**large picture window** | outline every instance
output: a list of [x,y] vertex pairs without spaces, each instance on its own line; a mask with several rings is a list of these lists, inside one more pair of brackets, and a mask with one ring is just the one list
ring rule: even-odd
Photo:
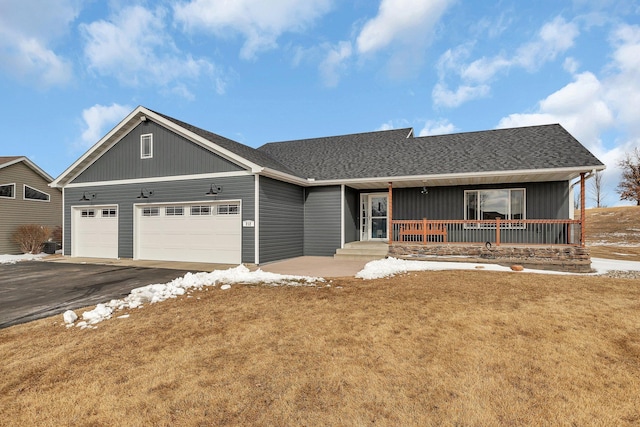
[[498,218],[505,220],[517,220],[526,219],[525,200],[525,189],[492,189],[490,190],[475,190],[465,191],[465,220],[494,220]]

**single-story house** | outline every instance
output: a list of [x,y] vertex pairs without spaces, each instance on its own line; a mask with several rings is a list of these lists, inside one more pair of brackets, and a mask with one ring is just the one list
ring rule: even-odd
[[53,178],[25,156],[5,156],[0,158],[0,254],[16,254],[20,252],[18,244],[13,241],[13,236],[18,226],[32,224],[46,226],[53,229],[62,225],[62,194],[60,189],[48,187]]
[[573,219],[573,186],[605,166],[559,124],[415,138],[411,128],[271,143],[255,149],[141,106],[139,106],[56,179],[51,185],[62,189],[64,202],[64,254],[68,256],[258,264],[305,255],[331,256],[352,242],[375,241],[401,246],[475,244],[582,245],[581,219]]

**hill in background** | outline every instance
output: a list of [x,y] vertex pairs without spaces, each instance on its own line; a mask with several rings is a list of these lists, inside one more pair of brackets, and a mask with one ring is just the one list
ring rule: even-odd
[[[634,206],[627,206],[623,207],[601,208],[586,209],[586,244],[590,248],[592,257],[640,261],[640,207]],[[575,218],[580,218],[580,212],[576,210]]]

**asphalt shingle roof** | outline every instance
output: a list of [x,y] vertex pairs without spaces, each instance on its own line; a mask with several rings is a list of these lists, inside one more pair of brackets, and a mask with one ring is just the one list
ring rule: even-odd
[[404,129],[283,142],[269,143],[257,149],[290,168],[299,176],[318,180],[381,177],[526,170],[602,166],[603,164],[559,124],[546,125],[422,137],[406,137],[412,129]]
[[295,173],[289,168],[265,153],[248,146],[197,127],[163,114],[153,111],[157,114],[189,131],[194,133],[215,144],[243,158],[260,166],[277,170],[289,174],[295,175]]
[[517,171],[543,169],[599,167],[602,163],[559,124],[545,125],[420,137],[414,137],[411,128],[269,143],[256,149],[157,112],[160,116],[260,166],[304,178],[324,180],[431,175],[501,171]]

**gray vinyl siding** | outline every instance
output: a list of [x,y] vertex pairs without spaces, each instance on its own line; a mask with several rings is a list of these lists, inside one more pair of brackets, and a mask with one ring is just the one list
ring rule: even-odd
[[[12,237],[17,227],[21,225],[34,224],[46,226],[52,229],[62,225],[62,196],[60,190],[48,187],[48,181],[34,171],[22,162],[0,169],[0,185],[15,184],[15,198],[0,198],[0,254],[20,254],[19,246],[13,242]],[[40,191],[50,195],[50,201],[23,200],[25,184]]]
[[345,187],[344,204],[344,219],[345,243],[359,240],[359,193],[354,189],[349,187]]
[[[99,158],[87,169],[74,179],[73,183],[94,182],[130,179],[141,179],[155,177],[187,175],[194,175],[206,173],[218,173],[244,170],[231,162],[151,121],[142,122]],[[149,133],[153,135],[153,157],[148,159],[141,159],[140,144],[140,136]]]
[[341,245],[341,190],[340,186],[331,186],[327,187],[310,187],[305,190],[304,225],[304,255],[309,256],[332,256]]
[[[153,195],[148,199],[143,199],[151,203],[161,203],[202,201],[215,200],[241,200],[242,220],[255,220],[254,197],[254,175],[216,178],[215,185],[223,187],[223,192],[214,198],[205,195],[213,181],[209,179],[157,182],[142,184],[131,184],[96,186],[80,188],[65,188],[65,223],[64,251],[65,255],[71,255],[71,236],[73,232],[71,225],[71,207],[86,206],[118,205],[118,256],[122,258],[133,258],[134,254],[133,206],[141,201],[137,198],[142,188],[153,191]],[[242,228],[242,263],[253,263],[255,256],[254,244],[255,240],[254,228]],[[85,191],[88,195],[95,194],[95,198],[88,202],[79,201]]]
[[259,181],[259,222],[260,263],[268,262],[301,256],[303,255],[304,231],[303,215],[304,211],[304,192],[302,187],[260,176]]
[[464,190],[471,190],[519,188],[524,188],[526,192],[526,219],[569,219],[569,183],[565,181],[557,182],[521,183],[490,185],[444,187],[428,187],[428,195],[421,194],[421,188],[405,188],[393,189],[393,219],[400,220],[406,219],[457,220],[464,220]]

